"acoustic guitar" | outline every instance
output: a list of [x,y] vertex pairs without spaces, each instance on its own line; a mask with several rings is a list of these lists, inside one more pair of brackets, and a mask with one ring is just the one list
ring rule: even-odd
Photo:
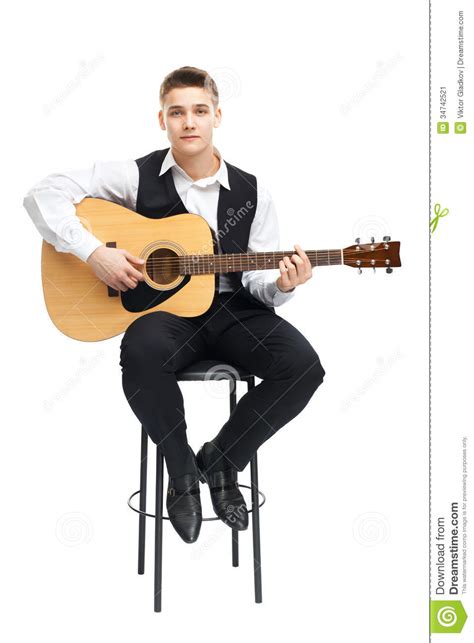
[[[123,292],[111,288],[98,278],[88,264],[70,253],[58,252],[50,243],[42,241],[42,282],[45,301],[49,316],[55,325],[63,334],[80,341],[100,341],[119,335],[137,318],[148,313],[161,310],[185,317],[199,316],[208,310],[214,298],[216,273],[277,269],[284,256],[291,256],[296,251],[286,251],[215,254],[213,232],[203,217],[188,213],[157,219],[148,218],[112,202],[94,198],[85,198],[76,208],[76,213],[83,227],[92,233],[107,246],[125,249],[146,261],[140,268],[145,278],[136,287]],[[358,269],[384,267],[388,273],[401,265],[399,254],[400,243],[384,237],[382,242],[362,244],[358,238],[355,245],[342,249],[318,250],[305,250],[313,267],[332,266],[344,264]]]

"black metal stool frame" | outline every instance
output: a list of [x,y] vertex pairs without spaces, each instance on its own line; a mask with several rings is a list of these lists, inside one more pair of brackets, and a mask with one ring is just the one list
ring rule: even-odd
[[[148,435],[142,425],[141,440],[140,488],[129,497],[128,502],[129,507],[139,514],[138,561],[138,574],[143,575],[145,567],[145,549],[146,517],[155,517],[154,604],[154,612],[162,612],[162,564],[163,542],[163,520],[170,520],[163,515],[164,471],[164,456],[156,446],[156,475],[155,514],[146,513],[148,448]],[[237,404],[236,390],[236,381],[247,381],[248,391],[255,386],[255,379],[253,375],[242,370],[228,367],[215,360],[202,360],[177,373],[177,381],[199,381],[228,379],[230,388],[230,414]],[[262,585],[259,508],[265,503],[265,495],[258,489],[258,471],[257,452],[250,461],[251,486],[239,484],[239,487],[251,488],[251,503],[252,525],[254,569],[254,591],[256,603],[262,603]],[[239,531],[231,528],[232,560],[232,567],[239,567]],[[139,509],[134,508],[131,502],[135,495],[139,495]],[[217,516],[203,519],[202,521],[221,520]],[[212,365],[220,367],[218,371],[212,371]],[[259,504],[259,495],[264,499]]]

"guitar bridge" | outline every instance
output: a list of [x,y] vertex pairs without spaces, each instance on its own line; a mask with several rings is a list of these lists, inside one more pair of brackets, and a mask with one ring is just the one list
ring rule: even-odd
[[[108,295],[110,297],[118,297],[119,295],[119,291],[107,285]],[[116,242],[106,242],[106,247],[111,247],[116,248]]]

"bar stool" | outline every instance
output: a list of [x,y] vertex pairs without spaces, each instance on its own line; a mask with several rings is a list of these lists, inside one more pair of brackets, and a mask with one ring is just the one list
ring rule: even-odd
[[[148,441],[148,435],[142,425],[141,440],[140,489],[129,497],[128,504],[131,509],[139,514],[138,563],[138,574],[144,574],[145,554],[145,537],[146,517],[155,518],[154,577],[154,612],[161,612],[162,602],[162,558],[163,536],[163,520],[169,520],[168,516],[163,515],[163,505],[164,485],[163,480],[164,456],[156,446],[156,477],[155,514],[146,513]],[[198,361],[176,373],[177,381],[208,381],[225,379],[229,381],[230,395],[230,414],[236,406],[236,384],[238,380],[247,382],[248,391],[255,386],[254,375],[243,369],[211,359]],[[250,462],[251,486],[238,484],[251,490],[251,507],[248,511],[252,516],[254,586],[255,602],[262,603],[262,587],[259,508],[265,503],[265,495],[258,489],[258,476],[257,453],[255,453]],[[239,567],[239,531],[231,528],[232,567]],[[132,499],[139,494],[139,509],[133,506]],[[212,517],[203,517],[202,521],[220,520],[217,516]],[[225,524],[223,529],[230,529]],[[259,496],[262,500],[259,504]]]

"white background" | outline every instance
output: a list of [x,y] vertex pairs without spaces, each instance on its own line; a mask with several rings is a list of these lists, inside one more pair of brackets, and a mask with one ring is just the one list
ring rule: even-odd
[[[3,35],[2,172],[4,179],[4,283],[9,286],[2,317],[4,394],[0,453],[3,525],[1,536],[2,629],[8,630],[8,640],[84,641],[106,636],[109,640],[238,641],[258,637],[324,641],[417,642],[428,639],[428,235],[428,4],[424,2],[247,2],[182,2],[174,3],[133,2],[16,3]],[[279,213],[282,250],[299,243],[306,249],[340,248],[386,234],[401,242],[402,270],[360,274],[348,267],[315,269],[312,281],[298,288],[294,299],[276,310],[305,334],[319,354],[327,376],[305,410],[259,450],[260,484],[268,499],[261,511],[263,604],[253,602],[251,530],[241,535],[241,567],[231,568],[230,529],[219,522],[204,523],[198,543],[188,545],[165,523],[163,613],[153,613],[152,520],[148,522],[147,570],[143,578],[136,573],[138,519],[125,502],[139,486],[139,424],[122,393],[118,337],[101,343],[80,343],[61,335],[50,321],[43,302],[40,272],[41,239],[21,204],[25,192],[50,172],[90,166],[94,161],[134,158],[169,145],[157,122],[159,85],[166,73],[184,64],[208,69],[221,90],[223,121],[214,141],[226,160],[254,174],[270,188]],[[190,444],[196,449],[223,425],[228,411],[223,389],[183,383]],[[202,488],[204,507],[210,512],[207,487]]]
[[[474,357],[472,337],[474,317],[470,291],[472,264],[469,242],[474,233],[472,213],[473,192],[472,179],[472,108],[474,97],[472,78],[473,54],[468,42],[472,36],[472,8],[468,5],[446,3],[436,0],[433,10],[432,107],[433,132],[432,167],[432,214],[436,203],[449,213],[440,219],[432,238],[432,535],[432,598],[438,601],[460,599],[469,617],[457,641],[472,641],[473,635],[472,549],[472,497],[474,492],[472,447],[473,437],[472,408],[472,365]],[[463,437],[467,437],[467,594],[449,595],[451,564],[450,546],[451,542],[451,502],[458,502],[460,510],[459,555],[459,589],[462,590],[463,578],[462,549]],[[464,118],[457,118],[458,97],[458,10],[464,10],[464,101],[465,109]],[[436,544],[437,522],[440,517],[445,518],[446,572],[445,595],[435,594],[438,587],[438,561]],[[440,87],[447,87],[447,109],[446,120],[449,124],[450,134],[436,134],[436,125],[440,118]],[[459,120],[467,123],[467,134],[455,134],[455,123]]]

